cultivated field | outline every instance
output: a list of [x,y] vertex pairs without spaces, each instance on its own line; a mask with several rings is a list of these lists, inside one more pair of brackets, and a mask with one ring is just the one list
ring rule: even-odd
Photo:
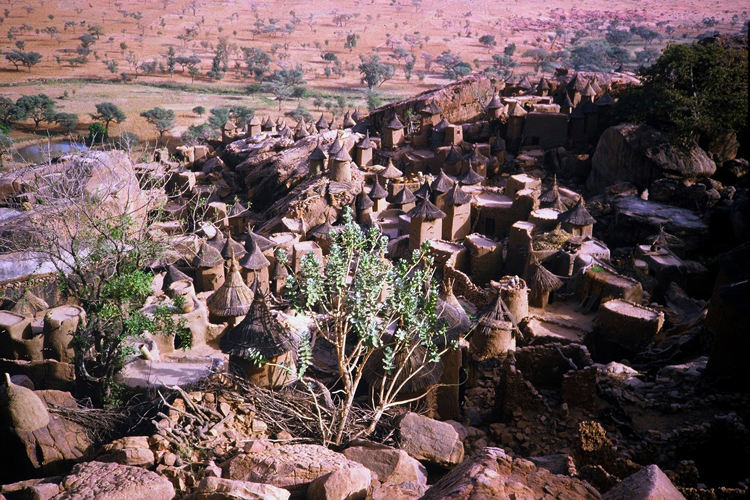
[[[669,40],[688,41],[710,30],[738,32],[748,17],[743,3],[720,0],[710,4],[695,0],[676,2],[615,0],[608,2],[585,0],[578,2],[517,0],[512,2],[419,0],[225,2],[189,0],[107,1],[95,3],[84,0],[3,0],[2,28],[7,35],[1,46],[5,54],[14,50],[41,53],[41,61],[30,68],[13,66],[9,60],[0,60],[0,95],[16,100],[20,95],[44,93],[57,99],[58,110],[80,115],[79,133],[85,133],[96,102],[112,101],[129,116],[123,124],[113,125],[112,135],[128,130],[152,140],[156,133],[138,114],[157,105],[175,111],[178,125],[166,136],[176,136],[189,125],[206,121],[189,110],[196,106],[212,107],[242,105],[254,108],[258,114],[279,115],[279,107],[271,93],[246,93],[247,86],[257,81],[242,49],[261,49],[270,59],[263,62],[264,78],[281,68],[301,67],[309,96],[281,102],[282,111],[292,110],[300,100],[311,112],[334,111],[340,115],[342,101],[348,107],[366,107],[367,86],[360,81],[360,58],[376,54],[382,62],[396,66],[394,76],[374,89],[381,99],[404,97],[450,81],[445,71],[460,61],[474,71],[492,68],[502,76],[528,74],[532,80],[560,65],[572,66],[574,49],[589,43],[604,42],[609,25],[625,32],[632,26],[650,29],[660,36],[649,40],[638,35],[610,46],[625,50],[607,62],[614,68],[618,57],[626,59],[624,68],[633,70]],[[16,126],[12,134],[17,141],[30,140],[29,132],[54,131],[54,125],[43,124],[35,131],[32,124]],[[168,66],[170,58],[184,61],[195,55],[192,64]],[[509,65],[502,57],[511,43],[516,45]],[[451,58],[439,57],[448,50]],[[211,71],[218,67],[221,78]]]

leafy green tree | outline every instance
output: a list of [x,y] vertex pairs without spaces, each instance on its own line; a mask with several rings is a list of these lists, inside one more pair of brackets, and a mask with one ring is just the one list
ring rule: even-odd
[[640,71],[642,86],[628,86],[620,95],[615,108],[615,114],[618,120],[647,124],[669,134],[682,144],[698,144],[707,149],[714,140],[720,139],[730,133],[736,133],[738,137],[747,137],[748,93],[748,55],[746,50],[722,46],[717,43],[705,41],[688,45],[670,43],[654,64]]
[[[446,328],[438,326],[436,309],[438,292],[433,276],[433,261],[427,254],[427,245],[410,258],[392,264],[385,258],[387,239],[377,228],[365,231],[353,220],[351,208],[343,213],[344,227],[331,235],[332,243],[325,264],[318,262],[312,251],[302,258],[299,272],[291,273],[287,288],[288,296],[295,308],[313,321],[320,336],[333,345],[336,359],[341,390],[334,401],[335,417],[328,422],[320,420],[324,442],[340,445],[357,438],[372,434],[381,418],[389,409],[422,398],[424,394],[409,397],[405,402],[401,391],[407,382],[432,369],[449,346],[444,334]],[[371,398],[366,407],[354,401],[366,369],[381,374],[379,382],[370,387]],[[299,369],[302,375],[310,362],[308,339],[303,339],[299,359]]]
[[254,109],[238,105],[236,106],[211,108],[208,120],[208,125],[215,130],[220,130],[226,122],[228,120],[232,120],[238,127],[243,127],[254,117]]
[[313,116],[305,106],[298,102],[298,106],[294,110],[286,112],[284,116],[290,117],[298,121],[303,119],[309,122],[314,120]]
[[255,47],[250,48],[246,47],[242,47],[241,49],[244,55],[244,59],[248,69],[254,76],[255,81],[262,81],[264,77],[270,70],[270,65],[273,59],[272,59],[271,55],[259,48]]
[[14,109],[14,121],[22,121],[28,119],[33,120],[37,129],[42,121],[51,121],[56,111],[56,103],[50,97],[45,94],[38,94],[36,95],[29,95],[20,97],[16,102]]
[[611,67],[607,51],[609,47],[605,44],[598,42],[587,42],[586,44],[573,47],[570,52],[570,61],[576,71],[586,70],[591,71],[602,71]]
[[509,44],[505,47],[503,52],[505,56],[511,57],[515,54],[516,48],[516,44],[514,43],[510,43],[512,44]]
[[201,116],[206,113],[206,108],[200,105],[193,108],[192,109],[193,112],[199,116]]
[[160,107],[156,107],[141,113],[140,116],[146,119],[151,125],[155,127],[159,134],[159,140],[163,137],[164,133],[174,127],[176,118],[174,111],[165,109]]
[[77,127],[79,123],[79,118],[77,114],[60,112],[53,115],[52,121],[63,128],[66,132],[70,133],[74,131]]
[[486,47],[488,50],[488,52],[494,47],[498,45],[495,39],[495,35],[487,34],[482,36],[479,39],[479,43]]
[[[147,269],[147,265],[165,254],[165,243],[148,235],[150,224],[164,219],[161,210],[152,210],[153,200],[121,188],[121,183],[138,183],[134,173],[125,174],[93,153],[90,157],[80,158],[65,164],[59,176],[33,176],[29,188],[38,198],[37,210],[27,216],[18,236],[5,242],[12,248],[33,252],[56,269],[60,293],[82,307],[86,314],[86,322],[80,325],[74,337],[76,380],[83,395],[92,396],[96,404],[101,405],[111,400],[113,384],[128,355],[136,352],[131,341],[142,337],[145,331],[168,335],[185,334],[185,323],[173,319],[174,310],[169,305],[146,312],[142,309],[152,290],[153,275]],[[102,179],[116,179],[116,183],[100,183],[96,189],[87,188],[94,167]]]
[[615,29],[610,26],[610,27],[605,35],[605,40],[609,43],[616,46],[620,46],[625,44],[632,39],[633,35],[630,31],[625,30],[621,30]]
[[166,55],[167,65],[167,69],[170,75],[170,77],[173,76],[177,62],[176,59],[176,52],[174,46],[170,45],[168,48],[168,51]]
[[381,85],[386,81],[392,78],[395,74],[395,66],[381,62],[379,54],[372,54],[368,56],[360,55],[361,64],[357,67],[362,75],[361,82],[367,84],[369,91]]
[[379,94],[371,90],[367,94],[367,106],[369,111],[373,111],[383,105],[383,102]]
[[5,53],[5,58],[15,66],[17,71],[20,71],[20,66],[27,67],[29,72],[31,72],[31,68],[42,61],[42,55],[37,52],[25,52],[21,50],[12,50],[12,51]]
[[454,80],[466,76],[471,73],[472,69],[470,63],[463,61],[460,55],[454,54],[449,50],[444,52],[435,59],[435,63],[443,67],[444,69],[444,76],[449,79]]
[[126,114],[117,106],[110,102],[103,102],[96,105],[96,112],[90,115],[92,119],[100,121],[104,123],[106,132],[108,135],[110,122],[121,123],[126,120]]
[[15,103],[9,98],[4,96],[0,96],[0,124],[8,124],[12,121],[14,114]]

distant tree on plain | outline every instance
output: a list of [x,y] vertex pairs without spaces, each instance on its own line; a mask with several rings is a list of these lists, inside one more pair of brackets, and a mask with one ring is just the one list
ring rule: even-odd
[[117,106],[110,102],[103,102],[96,105],[96,112],[90,115],[93,119],[104,123],[108,135],[110,123],[114,122],[119,124],[126,120],[126,114]]
[[160,107],[156,107],[141,113],[140,116],[146,119],[151,125],[155,127],[159,134],[159,140],[163,137],[164,133],[174,127],[176,118],[174,111],[165,109]]

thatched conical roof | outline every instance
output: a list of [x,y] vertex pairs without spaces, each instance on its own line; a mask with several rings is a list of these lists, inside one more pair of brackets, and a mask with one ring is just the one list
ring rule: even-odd
[[333,154],[332,158],[334,161],[345,162],[352,161],[352,159],[346,148],[342,146],[335,154]]
[[561,213],[566,211],[567,207],[563,203],[559,191],[556,179],[554,175],[552,185],[541,193],[539,197],[540,205],[541,208],[551,208],[556,210]]
[[448,192],[455,183],[456,182],[446,174],[442,168],[438,175],[430,186],[433,192],[440,194]]
[[487,109],[490,110],[498,109],[502,109],[504,106],[497,93],[495,93],[491,99],[487,104]]
[[254,295],[252,291],[245,283],[240,273],[236,259],[232,256],[226,279],[222,285],[208,297],[206,304],[208,309],[211,314],[222,317],[235,317],[247,314],[251,306]]
[[371,149],[374,147],[374,143],[371,141],[369,131],[367,129],[365,138],[364,138],[356,145],[361,149]]
[[222,257],[226,260],[229,260],[233,258],[240,258],[244,256],[247,252],[245,249],[243,244],[235,240],[229,235],[226,239],[225,244],[221,252]]
[[358,194],[356,199],[355,206],[357,210],[365,210],[370,208],[375,204],[365,191],[363,188],[362,191]]
[[257,126],[261,125],[261,122],[257,115],[254,115],[248,123],[249,126]]
[[207,240],[206,240],[208,244],[219,251],[224,247],[226,237],[218,228],[216,228],[215,236]]
[[427,180],[425,179],[423,183],[414,193],[414,195],[418,198],[429,198],[431,195],[431,189]]
[[596,94],[600,93],[601,92],[601,88],[599,84],[598,85],[597,77],[595,74],[591,79],[589,83]]
[[256,233],[251,229],[249,229],[249,233],[246,240],[245,245],[245,249],[248,250],[248,240],[252,239],[256,245],[258,245],[261,251],[264,252],[269,249],[274,247],[278,244],[270,239]]
[[432,127],[433,131],[434,132],[441,133],[445,132],[446,128],[452,124],[445,118],[442,119],[442,120]]
[[393,203],[399,205],[404,205],[409,203],[413,203],[417,201],[416,197],[412,191],[406,187],[402,188],[397,194],[393,196]]
[[506,146],[505,141],[499,136],[494,139],[490,146],[490,149],[491,153],[495,154],[506,150]]
[[270,116],[268,116],[261,126],[264,128],[274,128],[276,124],[271,120]]
[[309,136],[310,134],[307,129],[307,128],[306,124],[305,126],[301,127],[297,130],[295,130],[294,134],[294,138],[295,140],[299,140]]
[[177,281],[187,281],[191,282],[194,280],[181,271],[174,265],[167,266],[168,267],[163,280],[163,290],[167,290],[171,284]]
[[458,178],[459,182],[465,185],[474,185],[479,184],[485,179],[479,174],[470,166],[468,170],[465,172]]
[[589,97],[593,98],[596,94],[596,92],[591,85],[591,83],[588,83],[583,90],[581,94],[582,96]]
[[676,247],[684,247],[685,244],[683,240],[678,237],[668,233],[664,229],[661,224],[659,227],[659,232],[653,235],[647,237],[644,241],[645,244],[652,245],[656,245],[669,248]]
[[329,129],[329,125],[323,114],[321,113],[319,120],[315,123],[316,128],[319,130],[324,130]]
[[370,199],[374,200],[383,199],[387,197],[388,193],[386,189],[382,187],[379,181],[378,177],[376,177],[376,180],[369,193]]
[[614,100],[608,91],[598,99],[597,99],[595,104],[598,106],[610,106],[615,104]]
[[471,202],[472,196],[464,191],[459,184],[454,184],[452,188],[447,192],[445,200],[448,205],[455,206],[459,206]]
[[437,115],[442,113],[443,111],[441,107],[432,100],[424,106],[419,112],[429,115]]
[[563,102],[561,103],[561,107],[566,108],[573,108],[573,103],[567,93],[564,94]]
[[350,116],[352,115],[348,112],[348,110],[343,119],[343,128],[351,128],[355,126],[356,124],[356,120],[355,120]]
[[537,86],[538,91],[539,90],[550,90],[550,87],[548,82],[546,78],[542,76]]
[[405,127],[404,126],[395,113],[394,114],[391,119],[387,121],[384,125],[386,129],[397,130],[403,129]]
[[383,171],[378,174],[381,177],[385,179],[395,179],[399,178],[403,176],[403,172],[394,166],[392,159],[389,158],[388,163]]
[[334,155],[340,151],[343,147],[341,140],[339,135],[337,135],[335,139],[331,145],[329,146],[328,151],[329,155]]
[[242,321],[223,336],[220,342],[220,347],[223,353],[251,361],[256,354],[270,360],[295,349],[295,344],[291,337],[282,325],[271,313],[264,295],[258,291],[245,317]]
[[460,150],[456,146],[452,146],[448,154],[445,159],[444,163],[447,165],[452,165],[460,162],[464,160],[464,156]]
[[596,220],[589,213],[586,208],[583,196],[579,196],[579,199],[574,207],[562,213],[558,219],[564,222],[578,226],[584,226],[596,223]]
[[311,153],[309,157],[310,160],[324,160],[328,158],[328,153],[322,148],[320,140],[318,140],[318,143],[314,150]]
[[192,261],[192,266],[202,268],[212,268],[223,264],[224,260],[219,250],[210,245],[207,241],[203,241],[199,250],[199,251]]
[[334,228],[329,221],[327,216],[325,220],[322,224],[317,225],[308,232],[309,237],[312,237],[316,239],[326,239],[330,238],[331,232],[334,231]]
[[524,90],[529,90],[532,88],[532,84],[527,76],[524,76],[517,84],[516,86],[521,89]]
[[512,101],[509,106],[508,116],[518,117],[522,117],[526,115],[527,111],[523,107],[520,102],[516,101]]
[[246,215],[247,209],[238,199],[230,208],[228,212],[228,218],[238,217]]
[[421,199],[412,210],[409,211],[407,215],[412,219],[427,221],[431,221],[444,218],[446,214],[427,199]]
[[41,298],[37,296],[27,289],[26,289],[20,298],[16,300],[14,305],[11,309],[11,312],[28,317],[36,315],[38,313],[49,309],[48,303]]
[[539,263],[535,257],[529,266],[528,275],[526,282],[530,290],[533,295],[540,295],[559,289],[563,284],[561,280]]
[[516,325],[516,321],[509,309],[502,299],[499,290],[498,290],[493,300],[481,313],[478,320],[478,326],[484,333],[485,338],[489,336],[490,331],[504,327],[501,322],[510,322]]
[[262,252],[261,247],[254,238],[248,237],[245,244],[245,250],[248,252],[240,259],[239,263],[242,267],[253,271],[257,271],[269,266],[270,262]]
[[576,73],[569,83],[568,82],[567,89],[570,91],[578,92],[582,92],[586,87],[588,83],[583,77],[581,77],[579,73]]
[[437,302],[436,311],[438,318],[438,328],[447,322],[447,329],[445,333],[445,339],[440,339],[436,342],[442,346],[447,342],[452,342],[467,334],[472,329],[472,322],[468,315],[456,298],[452,291],[452,287],[449,287],[440,297]]
[[488,165],[489,161],[489,158],[482,154],[479,150],[478,144],[475,144],[471,152],[464,159],[472,165]]

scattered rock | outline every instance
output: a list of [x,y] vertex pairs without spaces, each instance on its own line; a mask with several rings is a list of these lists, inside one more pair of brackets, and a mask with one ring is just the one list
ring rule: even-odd
[[213,477],[206,477],[198,484],[197,493],[197,500],[288,500],[290,495],[287,490],[270,485],[243,481],[224,479]]
[[117,440],[104,446],[97,460],[101,462],[112,462],[120,464],[146,468],[153,466],[155,459],[154,454],[149,448],[148,437],[144,436],[129,436]]
[[371,487],[372,476],[370,470],[364,467],[358,466],[334,471],[313,481],[308,487],[307,496],[307,500],[365,500]]
[[410,482],[427,485],[427,472],[423,465],[404,451],[373,443],[367,442],[359,446],[352,446],[343,451],[344,456],[351,460],[361,464],[371,471],[376,479],[382,483],[400,484],[406,482]]
[[671,482],[656,464],[647,467],[625,479],[608,491],[603,497],[604,500],[685,500],[685,498]]
[[574,478],[555,475],[542,468],[538,468],[528,460],[509,458],[501,448],[485,448],[459,465],[431,487],[420,500],[472,500],[499,499],[536,500],[542,498],[564,498],[568,500],[588,499],[592,500],[601,498],[597,491],[586,483]]
[[168,479],[153,472],[138,467],[93,461],[74,466],[72,472],[63,480],[62,485],[63,492],[56,496],[53,500],[93,500],[97,499],[118,500],[171,500],[175,495],[175,490],[172,484]]
[[451,467],[460,463],[464,457],[464,451],[462,442],[458,433],[450,424],[409,412],[399,419],[397,426],[399,434],[399,447],[415,458],[430,463],[446,467]]

